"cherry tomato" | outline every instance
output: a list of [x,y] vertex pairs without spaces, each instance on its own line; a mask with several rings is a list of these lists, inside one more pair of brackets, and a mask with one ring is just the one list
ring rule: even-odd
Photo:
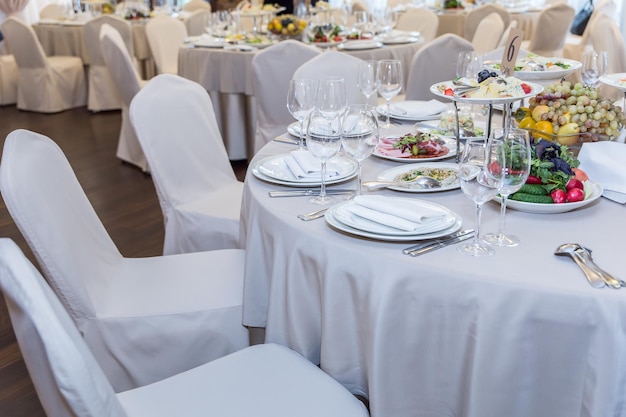
[[565,191],[561,189],[557,189],[552,191],[550,195],[551,195],[552,198],[554,203],[557,204],[565,203],[567,200],[567,195]]
[[454,94],[453,89],[451,88],[447,88],[446,90],[445,88],[444,95],[450,96],[453,96]]
[[585,195],[584,190],[583,190],[579,188],[572,188],[567,191],[567,202],[574,202],[583,201],[585,197]]

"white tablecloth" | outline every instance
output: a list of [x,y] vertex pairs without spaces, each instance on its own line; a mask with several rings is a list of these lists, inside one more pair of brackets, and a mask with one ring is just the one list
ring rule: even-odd
[[[593,289],[573,261],[553,255],[556,246],[566,242],[578,242],[591,249],[598,264],[625,280],[626,257],[622,255],[626,207],[604,199],[577,211],[550,215],[508,210],[506,230],[520,237],[523,244],[514,248],[498,248],[494,257],[474,258],[458,253],[454,245],[416,258],[400,253],[409,243],[381,242],[352,236],[332,230],[323,219],[303,223],[295,215],[320,208],[308,202],[308,197],[268,198],[267,191],[284,188],[258,180],[249,169],[245,185],[242,215],[242,237],[247,248],[244,305],[244,324],[266,328],[267,341],[286,345],[310,359],[353,392],[369,397],[372,417],[444,416],[449,417],[517,417],[626,416],[626,289]],[[385,190],[379,194],[422,199],[442,204],[461,214],[465,227],[474,227],[475,206],[458,190],[425,194],[409,194]],[[372,156],[364,162],[364,179],[374,179],[378,173],[398,164]],[[482,214],[484,231],[496,231],[499,207],[496,203],[487,203]],[[252,163],[273,154],[290,152],[294,146],[272,142],[259,152]],[[347,188],[356,186],[354,181],[332,187]]]

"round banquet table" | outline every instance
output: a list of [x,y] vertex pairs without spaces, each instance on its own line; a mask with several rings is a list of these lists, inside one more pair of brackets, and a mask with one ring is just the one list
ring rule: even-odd
[[[252,85],[252,77],[251,62],[256,52],[229,50],[214,48],[201,48],[190,45],[181,48],[179,52],[179,75],[202,85],[211,95],[216,115],[230,160],[241,160],[251,158],[254,145],[256,114]],[[424,42],[385,46],[381,48],[364,50],[350,50],[344,52],[362,59],[397,59],[402,62],[405,80],[405,84],[413,56]]]
[[[596,263],[625,280],[626,257],[620,255],[624,224],[624,206],[602,198],[577,211],[558,214],[535,214],[512,210],[507,211],[507,231],[522,238],[520,247],[496,249],[496,256],[479,258],[462,255],[452,245],[416,258],[405,255],[400,251],[415,242],[386,242],[356,237],[333,229],[322,219],[305,222],[295,216],[320,208],[308,202],[308,197],[268,198],[268,191],[290,188],[265,182],[252,175],[256,163],[264,158],[293,150],[293,145],[270,141],[254,158],[246,176],[242,212],[242,240],[247,248],[244,299],[244,325],[266,328],[266,341],[282,344],[298,351],[353,392],[368,397],[372,417],[443,416],[468,417],[505,416],[509,417],[626,416],[626,289],[593,289],[573,261],[553,255],[555,248],[565,242],[578,242],[593,250]],[[413,194],[384,190],[376,194],[421,199],[441,204],[460,214],[464,228],[474,227],[475,206],[458,190],[424,194]],[[399,164],[373,156],[363,163],[364,179],[373,179],[382,171]],[[483,209],[483,231],[496,231],[499,205],[489,202]],[[354,188],[354,180],[330,188]]]

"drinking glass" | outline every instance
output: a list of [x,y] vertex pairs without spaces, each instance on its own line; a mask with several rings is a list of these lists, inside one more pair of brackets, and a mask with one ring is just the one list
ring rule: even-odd
[[300,128],[299,137],[299,146],[300,150],[304,149],[304,140],[305,132],[304,123],[308,116],[315,107],[318,84],[318,80],[306,79],[291,79],[289,86],[287,100],[287,107],[291,115],[298,120]]
[[324,113],[316,109],[309,115],[307,131],[307,147],[313,156],[317,157],[321,163],[321,187],[319,195],[309,200],[313,203],[321,205],[327,205],[333,203],[334,199],[326,194],[325,182],[326,180],[326,167],[327,161],[336,155],[341,145],[341,118],[340,113]]
[[386,107],[387,117],[386,122],[381,128],[389,128],[394,126],[390,121],[390,103],[391,99],[399,94],[402,89],[402,82],[403,80],[401,62],[398,60],[380,60],[377,65],[377,74],[378,92],[386,101]]
[[460,77],[464,77],[474,79],[477,77],[479,71],[482,70],[482,59],[481,55],[474,51],[463,51],[458,54],[457,63],[456,76],[460,78]]
[[360,40],[363,34],[367,27],[369,19],[368,13],[365,11],[356,11],[353,13],[354,17],[354,29],[357,33]]
[[596,87],[599,81],[599,78],[607,72],[608,59],[606,51],[602,51],[598,52],[594,50],[588,50],[583,53],[582,72],[582,79],[584,84],[589,86]]
[[494,249],[481,243],[480,229],[482,206],[496,195],[501,187],[501,169],[503,158],[503,146],[501,141],[494,140],[490,141],[481,138],[479,139],[467,140],[459,163],[459,179],[463,193],[476,204],[476,218],[475,235],[472,242],[456,247],[459,252],[473,256],[489,256],[495,253]]
[[376,93],[378,89],[378,82],[376,74],[377,61],[373,60],[364,60],[359,64],[357,76],[357,85],[362,94],[365,96],[366,100],[365,99],[366,107],[369,103],[370,97]]
[[519,245],[520,241],[516,236],[505,234],[505,217],[507,200],[509,195],[519,190],[525,183],[530,173],[531,155],[531,150],[529,136],[527,130],[510,128],[509,129],[497,128],[492,131],[490,142],[495,140],[503,142],[502,184],[498,191],[501,199],[501,207],[498,233],[487,233],[482,240],[492,245],[510,247]]
[[345,82],[343,78],[330,76],[320,80],[316,99],[316,106],[319,111],[326,115],[336,114],[340,115],[346,109],[347,100]]
[[349,105],[343,119],[341,133],[341,142],[344,150],[357,161],[357,182],[356,195],[362,195],[362,182],[361,169],[362,161],[369,157],[375,149],[379,140],[379,132],[377,118],[375,114],[368,109],[367,105]]

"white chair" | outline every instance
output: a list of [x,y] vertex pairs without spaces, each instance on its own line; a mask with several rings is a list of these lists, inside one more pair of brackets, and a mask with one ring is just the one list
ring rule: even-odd
[[494,12],[499,14],[504,24],[504,27],[508,27],[511,20],[511,14],[503,7],[496,4],[485,4],[468,12],[464,22],[464,33],[463,37],[467,40],[471,41],[473,38],[476,30],[481,21],[487,16]]
[[148,165],[128,115],[128,108],[133,98],[141,89],[145,83],[140,77],[122,37],[115,28],[107,24],[102,24],[100,32],[101,49],[104,60],[122,101],[122,120],[117,150],[116,154],[118,158],[128,163],[135,165],[145,172],[149,171]]
[[150,19],[146,25],[146,36],[156,65],[157,73],[160,74],[166,73],[173,74],[178,74],[178,56],[179,50],[187,36],[187,31],[184,23],[180,19],[165,15],[160,15]]
[[562,55],[566,58],[581,61],[582,59],[582,52],[591,45],[590,36],[592,32],[591,30],[594,26],[593,21],[598,17],[604,15],[609,16],[612,20],[616,15],[616,5],[613,0],[602,0],[595,5],[595,6],[586,28],[582,35],[580,36],[569,33],[567,34]]
[[485,17],[479,24],[471,41],[475,51],[483,54],[497,48],[499,42],[505,29],[504,23],[499,14],[494,12]]
[[411,31],[418,31],[423,38],[425,43],[429,42],[435,38],[437,34],[439,24],[439,20],[436,14],[432,11],[425,8],[410,8],[399,15],[395,28],[396,30]]
[[[199,36],[206,33],[206,29],[208,20],[211,14],[210,10],[202,9],[198,9],[191,12],[188,17],[184,19],[184,22],[188,36]],[[199,0],[203,3],[205,1]]]
[[18,80],[17,105],[18,109],[44,113],[54,113],[85,105],[87,100],[87,92],[84,67],[81,59],[73,56],[53,56],[47,57],[32,27],[15,17],[9,17],[2,23],[1,28],[9,47],[12,52],[19,71]]
[[406,93],[406,100],[429,100],[436,97],[430,92],[430,86],[438,82],[454,79],[456,76],[456,69],[458,54],[463,51],[470,51],[474,50],[472,44],[468,41],[454,34],[445,34],[440,36],[419,50],[413,58],[409,72]]
[[511,20],[508,27],[505,29],[499,41],[497,46],[498,48],[503,47],[504,47],[507,40],[512,29],[518,27],[518,21],[516,20]]
[[607,51],[608,63],[607,73],[621,73],[626,72],[626,48],[624,39],[615,20],[610,15],[602,14],[596,17],[593,22],[590,33],[590,46],[597,51]]
[[0,166],[0,189],[9,213],[31,248],[48,280],[64,304],[116,391],[132,388],[154,382],[249,346],[249,332],[242,324],[242,303],[244,250],[229,250],[144,258],[125,258],[120,253],[97,216],[60,148],[50,138],[25,130],[17,130],[7,136]]
[[89,84],[87,109],[94,112],[121,109],[122,105],[122,99],[107,67],[102,52],[100,38],[100,29],[103,24],[107,24],[115,28],[120,34],[129,52],[129,56],[134,56],[133,49],[132,29],[130,23],[126,20],[116,16],[110,15],[102,15],[86,22],[84,26],[84,33],[85,45],[89,58]]
[[[0,288],[6,300],[13,327],[26,364],[45,412],[50,417],[169,417],[176,416],[195,417],[208,416],[231,417],[253,416],[260,417],[367,417],[368,413],[364,405],[336,381],[297,353],[285,347],[274,344],[256,345],[155,383],[116,394],[65,310],[42,276],[27,259],[11,239],[0,239]],[[174,338],[165,336],[161,342],[165,344],[172,342]],[[172,355],[171,360],[178,360],[177,355]]]
[[522,42],[522,48],[538,55],[550,57],[562,57],[565,41],[575,15],[575,9],[565,3],[557,3],[543,10],[539,16],[530,40],[526,40]]
[[284,132],[287,125],[295,120],[288,110],[286,104],[289,83],[298,67],[320,54],[319,49],[295,40],[285,40],[269,47],[257,53],[252,60],[252,84],[256,105],[256,133],[254,147],[255,153],[275,137]]
[[18,70],[14,55],[9,54],[10,55],[0,55],[0,105],[5,105],[14,104],[17,102],[18,80]]
[[66,6],[62,4],[58,3],[51,3],[44,5],[39,12],[40,19],[55,19],[62,18],[66,16],[68,11]]
[[192,12],[198,10],[205,10],[211,12],[212,8],[210,3],[204,0],[192,0],[184,4],[182,10],[188,12]]
[[163,74],[152,79],[142,91],[134,98],[130,108],[130,116],[151,167],[152,175],[163,212],[165,227],[164,255],[239,247],[239,228],[243,183],[237,180],[229,161],[216,119],[210,97],[204,88],[199,84],[171,74]]

